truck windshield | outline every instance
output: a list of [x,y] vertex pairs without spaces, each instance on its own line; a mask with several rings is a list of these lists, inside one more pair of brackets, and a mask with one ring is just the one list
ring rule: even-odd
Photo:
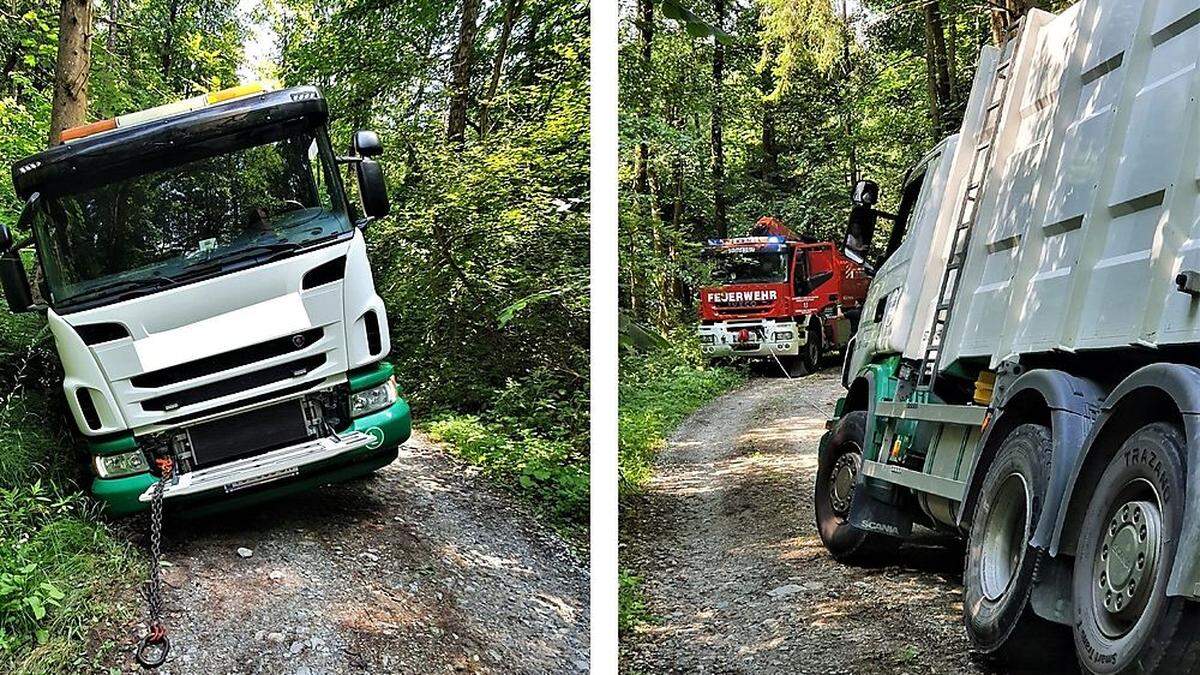
[[753,251],[749,252],[724,252],[714,257],[713,277],[720,283],[730,284],[735,283],[774,283],[787,281],[787,258],[785,253],[780,251]]
[[349,232],[352,227],[345,212],[329,143],[322,132],[312,131],[114,181],[82,192],[43,197],[34,204],[33,225],[52,305],[101,304],[143,294],[174,284],[258,264]]

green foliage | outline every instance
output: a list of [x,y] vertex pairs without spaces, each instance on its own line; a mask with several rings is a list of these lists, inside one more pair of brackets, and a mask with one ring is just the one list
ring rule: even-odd
[[627,635],[641,624],[658,622],[658,618],[650,614],[646,605],[645,596],[642,590],[642,579],[621,569],[618,574],[618,630],[623,642]]
[[488,474],[529,498],[555,522],[581,532],[588,522],[588,480],[586,455],[571,442],[539,437],[533,430],[520,428],[518,420],[508,419],[501,423],[486,423],[474,416],[444,416],[429,424],[430,434],[434,439],[448,443],[454,453],[471,463],[481,466]]
[[[445,121],[451,95],[440,69],[448,64],[444,53],[458,36],[457,4],[448,2],[394,3],[330,0],[280,0],[272,5],[282,54],[280,74],[286,83],[319,85],[331,103],[334,144],[344,143],[355,128],[372,128],[381,135],[394,215],[370,226],[367,237],[377,287],[388,308],[394,364],[420,421],[442,413],[474,422],[435,425],[448,440],[470,444],[458,452],[518,484],[522,475],[531,486],[521,488],[582,509],[585,503],[574,477],[586,476],[588,352],[588,30],[586,4],[559,0],[528,0],[519,4],[503,58],[497,64],[506,2],[483,3],[480,36],[475,42],[467,137],[462,145],[447,143]],[[497,89],[488,96],[493,68],[497,68]],[[581,523],[587,510],[568,516]],[[488,123],[480,129],[486,103]],[[534,475],[525,469],[545,465]]]
[[633,353],[622,357],[620,366],[618,443],[621,486],[622,490],[635,490],[649,479],[654,454],[664,446],[667,438],[687,415],[744,381],[746,374],[737,370],[706,365],[689,333],[677,333],[671,347],[655,350],[647,354]]
[[[696,321],[695,297],[706,275],[698,244],[718,234],[713,134],[714,121],[722,130],[728,235],[743,235],[759,217],[772,214],[797,231],[837,242],[844,233],[852,184],[861,177],[876,180],[882,187],[882,209],[895,211],[904,174],[960,118],[980,45],[990,39],[986,16],[975,6],[953,0],[940,0],[948,44],[957,58],[951,64],[954,104],[939,127],[931,119],[921,5],[883,0],[846,5],[812,0],[758,0],[748,3],[724,3],[726,14],[719,22],[712,5],[688,4],[703,20],[725,26],[735,42],[725,49],[721,82],[713,81],[714,42],[693,36],[676,22],[655,12],[650,63],[643,61],[644,37],[633,3],[624,5],[620,35],[620,302],[635,318],[664,330]],[[878,239],[885,242],[890,223],[881,220]]]

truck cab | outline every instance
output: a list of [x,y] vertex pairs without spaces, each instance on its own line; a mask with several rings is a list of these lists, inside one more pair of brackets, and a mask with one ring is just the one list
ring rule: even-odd
[[[958,135],[953,135],[940,142],[908,171],[903,182],[900,201],[885,246],[875,254],[867,253],[867,264],[876,270],[863,300],[863,314],[851,349],[847,350],[844,368],[847,373],[858,373],[867,364],[887,355],[904,353],[914,339],[920,341],[921,333],[912,331],[914,326],[923,326],[922,320],[927,314],[920,311],[928,297],[937,290],[938,274],[944,262],[945,235],[938,226],[943,208],[953,208],[954,198],[947,199],[945,194],[952,177],[953,162],[958,146]],[[920,348],[914,342],[912,352]]]
[[[151,468],[158,459],[171,459],[176,471],[162,491],[166,503],[188,510],[251,501],[367,473],[390,463],[410,433],[411,419],[386,357],[390,349],[387,315],[374,286],[363,234],[365,225],[389,211],[382,171],[373,158],[383,151],[375,133],[356,132],[348,156],[337,155],[327,133],[328,106],[313,86],[272,91],[251,84],[65,131],[62,144],[17,162],[11,171],[16,193],[27,201],[17,229],[32,236],[17,243],[7,230],[0,232],[0,278],[12,311],[44,311],[64,370],[63,392],[78,429],[87,438],[93,474],[91,490],[109,513],[119,515],[146,509],[158,477]],[[362,213],[351,203],[341,180],[341,166],[354,167]]]

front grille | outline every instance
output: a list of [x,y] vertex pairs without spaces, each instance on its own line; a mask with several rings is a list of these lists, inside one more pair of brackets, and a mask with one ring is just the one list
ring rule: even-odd
[[325,353],[312,356],[181,391],[148,399],[141,403],[144,410],[160,412],[173,410],[190,405],[302,376],[324,364],[327,359]]
[[221,353],[213,356],[134,376],[130,380],[133,386],[141,388],[158,388],[240,367],[286,354],[303,350],[320,339],[325,332],[321,327],[303,332],[278,338],[246,347]]
[[752,305],[736,307],[724,307],[714,308],[714,312],[719,316],[725,317],[732,316],[737,316],[741,317],[748,316],[757,316],[769,314],[774,309],[774,302],[770,302],[763,305]]
[[202,468],[238,458],[259,454],[301,442],[312,437],[301,399],[295,399],[192,426],[186,429],[195,468]]

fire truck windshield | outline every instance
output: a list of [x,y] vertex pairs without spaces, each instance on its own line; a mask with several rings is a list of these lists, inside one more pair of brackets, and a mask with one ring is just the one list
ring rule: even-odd
[[759,251],[730,251],[724,252],[714,258],[713,276],[716,281],[723,284],[744,283],[775,283],[787,281],[787,254],[783,251]]

